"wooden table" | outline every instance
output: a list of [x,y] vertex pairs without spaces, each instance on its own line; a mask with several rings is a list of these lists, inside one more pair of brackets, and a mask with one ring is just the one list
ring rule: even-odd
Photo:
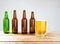
[[0,44],[60,44],[60,32],[49,32],[51,33],[47,33],[46,37],[43,38],[39,37],[35,36],[37,35],[31,34],[33,35],[27,34],[28,35],[24,34],[5,34],[1,33],[0,36]]

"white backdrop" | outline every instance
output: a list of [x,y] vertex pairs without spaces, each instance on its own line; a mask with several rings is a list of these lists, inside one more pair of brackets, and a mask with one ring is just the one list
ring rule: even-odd
[[[20,33],[21,29],[21,21],[22,15],[22,11],[25,9],[27,13],[26,12],[28,20],[28,23],[29,21],[30,16],[32,10],[33,11],[35,12],[35,19],[38,20],[43,19],[47,20],[47,32],[56,31],[60,31],[60,0],[0,0],[0,31],[3,31],[3,23],[4,11],[6,11],[7,10],[9,15],[10,23],[10,32],[11,30],[11,24],[12,26],[11,22],[13,15],[13,11],[15,8],[17,12],[18,24],[18,29]],[[28,28],[29,28],[29,23],[28,24]],[[30,30],[28,30],[28,31],[29,31]]]

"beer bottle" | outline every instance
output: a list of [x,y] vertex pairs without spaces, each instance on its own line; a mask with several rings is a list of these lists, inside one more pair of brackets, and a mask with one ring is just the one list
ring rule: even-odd
[[27,21],[26,14],[26,10],[23,10],[23,14],[22,23],[22,28],[21,26],[22,30],[22,34],[27,34]]
[[9,12],[5,11],[5,15],[3,21],[3,29],[4,33],[7,33],[8,35],[9,31],[9,22],[8,13]]
[[12,33],[17,34],[18,32],[18,20],[16,14],[16,10],[14,10],[13,13],[12,25]]
[[34,12],[32,10],[31,14],[30,23],[30,32],[29,30],[30,34],[34,34],[35,32],[35,23]]

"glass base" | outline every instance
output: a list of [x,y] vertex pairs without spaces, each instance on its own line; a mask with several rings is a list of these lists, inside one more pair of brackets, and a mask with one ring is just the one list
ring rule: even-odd
[[38,35],[40,34],[35,34],[37,38],[38,37],[43,38],[47,38],[46,34],[42,34]]

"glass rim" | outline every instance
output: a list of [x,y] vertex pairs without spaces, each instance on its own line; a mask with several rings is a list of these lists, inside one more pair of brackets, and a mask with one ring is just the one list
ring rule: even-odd
[[47,21],[45,20],[35,20],[38,21]]
[[38,21],[48,21],[45,19],[38,19],[40,20],[35,20]]

